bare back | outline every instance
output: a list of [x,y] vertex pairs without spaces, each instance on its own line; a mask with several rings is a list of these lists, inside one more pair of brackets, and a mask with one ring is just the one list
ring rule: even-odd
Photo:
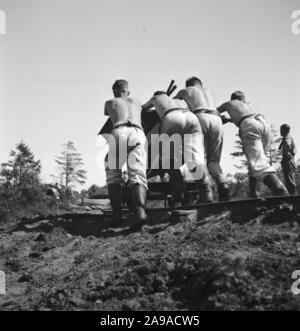
[[164,117],[167,111],[178,108],[183,109],[187,109],[187,105],[185,101],[180,100],[171,98],[166,95],[160,95],[158,96],[154,96],[150,101],[153,105],[160,118]]
[[141,109],[142,109],[140,101],[138,99],[129,97],[122,97],[116,98],[110,100],[106,102],[105,107],[105,115],[108,115],[112,121],[113,125],[124,123],[130,121],[136,124],[141,125]]
[[231,119],[234,124],[238,125],[242,118],[248,115],[256,113],[256,108],[249,103],[245,103],[241,101],[237,100],[233,100],[235,101],[230,101],[222,105],[218,110],[222,113],[226,111],[229,115]]
[[216,104],[214,98],[209,89],[205,88],[191,87],[187,87],[187,88],[180,91],[179,92],[175,98],[184,100],[188,105],[191,111],[195,112],[194,111],[202,109],[212,110],[216,110]]

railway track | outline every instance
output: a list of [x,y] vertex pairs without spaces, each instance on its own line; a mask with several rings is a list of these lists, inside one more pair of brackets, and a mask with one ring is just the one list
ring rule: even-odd
[[[222,202],[208,203],[192,205],[186,205],[186,206],[171,208],[173,207],[151,208],[146,208],[147,213],[165,212],[180,211],[184,211],[201,210],[210,211],[228,210],[236,208],[251,207],[255,208],[258,207],[265,207],[270,208],[286,204],[292,205],[295,210],[300,210],[300,195],[290,196],[271,197],[255,199],[236,200],[232,201]],[[123,213],[128,213],[131,211],[128,209],[124,209]],[[105,213],[111,213],[111,210],[106,210]]]

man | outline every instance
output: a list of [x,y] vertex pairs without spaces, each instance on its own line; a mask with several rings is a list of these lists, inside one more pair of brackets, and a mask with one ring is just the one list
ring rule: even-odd
[[273,195],[278,196],[286,195],[287,193],[285,186],[283,184],[275,174],[275,171],[269,162],[266,152],[270,146],[272,139],[271,129],[262,115],[257,113],[254,107],[250,104],[246,102],[246,98],[244,93],[240,91],[235,91],[231,97],[231,101],[225,103],[217,109],[221,113],[227,112],[230,117],[230,121],[234,123],[241,130],[239,132],[243,148],[243,151],[247,159],[249,167],[249,175],[250,197],[255,198],[259,197],[257,186],[258,180],[262,180],[265,185],[270,189]]
[[[223,143],[223,125],[220,114],[217,111],[215,101],[209,89],[203,87],[202,81],[196,77],[192,77],[186,81],[186,89],[180,90],[175,98],[184,100],[188,105],[191,111],[196,114],[200,122],[205,141],[205,149],[208,171],[218,186],[219,201],[229,201],[229,187],[220,165]],[[206,189],[211,188],[210,180],[208,176],[203,178],[202,186],[206,186]]]
[[113,222],[118,225],[121,221],[122,197],[121,191],[122,175],[122,169],[125,163],[127,164],[128,177],[129,185],[131,189],[135,213],[135,226],[140,227],[146,219],[145,207],[147,187],[146,168],[147,157],[145,148],[146,138],[141,125],[141,102],[135,98],[129,96],[129,88],[127,80],[117,80],[113,86],[114,99],[108,100],[105,104],[105,115],[110,117],[113,127],[111,134],[105,134],[104,137],[108,140],[109,148],[109,152],[106,158],[106,173],[109,196],[114,214],[113,215]]
[[293,139],[290,133],[290,126],[286,124],[283,124],[280,129],[281,135],[283,138],[279,148],[282,152],[282,162],[281,160],[283,174],[285,179],[285,184],[291,196],[297,194],[296,189],[296,177],[295,179],[297,167],[295,157],[296,153],[297,153],[295,144]]
[[[179,135],[181,144],[178,150],[173,149],[169,155],[162,155],[163,161],[163,166],[165,170],[164,164],[168,163],[170,156],[173,161],[170,165],[170,184],[173,195],[173,206],[180,206],[183,202],[182,195],[185,189],[184,185],[183,174],[185,169],[184,165],[186,166],[195,180],[199,182],[203,176],[204,168],[204,151],[202,129],[196,116],[188,110],[187,105],[184,101],[172,99],[165,92],[159,91],[153,94],[155,95],[146,103],[142,106],[144,112],[154,107],[161,120],[160,127],[158,131],[159,137],[157,138],[162,139],[164,133],[169,138]],[[207,202],[207,197],[200,192],[200,197],[199,202]],[[176,160],[180,165],[184,164],[182,167],[175,167]]]

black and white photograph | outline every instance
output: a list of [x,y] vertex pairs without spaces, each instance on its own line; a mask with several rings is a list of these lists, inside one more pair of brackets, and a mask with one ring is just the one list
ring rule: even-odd
[[201,313],[212,311],[300,311],[300,0],[0,0],[0,311],[93,312],[97,328],[170,327],[201,327]]

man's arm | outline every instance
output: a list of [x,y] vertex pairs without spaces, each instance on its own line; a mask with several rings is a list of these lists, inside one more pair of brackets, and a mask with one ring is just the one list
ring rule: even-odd
[[153,96],[150,100],[143,105],[142,106],[142,111],[146,111],[149,110],[154,106],[153,101]]
[[180,90],[176,95],[174,98],[175,99],[183,100],[183,90]]
[[228,112],[228,107],[230,103],[228,102],[227,102],[223,104],[219,107],[216,109],[220,112],[218,113],[224,114],[221,117],[222,121],[224,125],[228,123],[232,123],[232,119],[231,121],[230,117],[224,115],[225,112]]
[[217,109],[221,114],[228,111],[228,110],[230,103],[231,102],[227,102],[225,103],[224,103],[219,107]]
[[109,116],[109,109],[108,102],[106,102],[105,105],[104,110],[104,114],[105,116]]
[[282,153],[283,159],[291,160],[293,158],[292,151],[292,143],[291,139],[287,138],[285,138],[283,144],[282,149]]

